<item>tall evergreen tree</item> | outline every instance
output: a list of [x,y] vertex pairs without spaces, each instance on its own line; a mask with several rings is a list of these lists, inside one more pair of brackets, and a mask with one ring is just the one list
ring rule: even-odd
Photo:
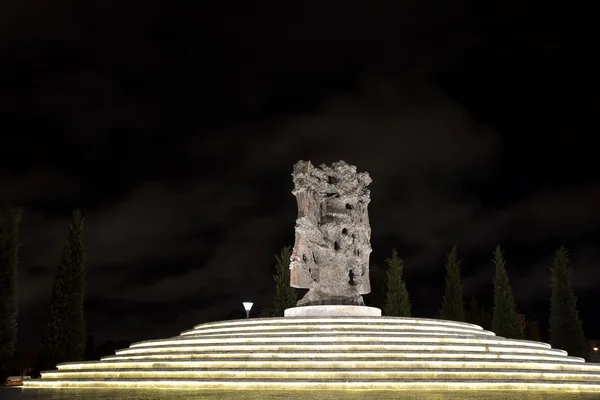
[[284,317],[284,310],[296,306],[297,296],[295,289],[290,284],[290,271],[289,267],[291,254],[291,248],[288,246],[282,248],[279,256],[275,255],[276,263],[276,269],[274,277],[276,288],[274,302],[275,316]]
[[385,259],[388,266],[387,277],[387,290],[384,307],[384,315],[388,316],[405,317],[410,317],[411,313],[411,305],[409,295],[405,283],[402,278],[403,266],[403,262],[398,256],[396,249],[392,249],[392,258]]
[[549,329],[551,345],[556,348],[565,350],[572,356],[587,357],[587,347],[581,321],[576,306],[576,298],[572,289],[571,266],[569,258],[569,252],[563,245],[556,251],[551,268],[551,287],[552,291],[551,298]]
[[454,246],[449,253],[446,254],[446,280],[445,291],[442,303],[441,314],[442,319],[465,322],[465,312],[463,300],[463,289],[460,274],[460,266],[461,262],[458,258],[457,248]]
[[502,251],[499,245],[495,247],[493,262],[495,266],[494,291],[494,304],[492,329],[496,334],[507,338],[520,339],[524,339],[524,333],[523,328],[519,322],[516,305],[510,285],[508,276],[505,267],[505,262]]
[[39,350],[41,368],[52,368],[58,363],[68,361],[79,361],[83,359],[86,342],[84,314],[84,275],[85,253],[82,240],[84,220],[80,211],[76,209],[72,215],[72,220],[70,224],[67,242],[64,247],[52,289],[51,300],[45,323],[42,327]]
[[18,259],[19,237],[19,230],[22,213],[22,210],[15,208],[7,208],[0,217],[0,378],[3,383],[5,376],[11,373],[17,338],[17,313],[16,280]]

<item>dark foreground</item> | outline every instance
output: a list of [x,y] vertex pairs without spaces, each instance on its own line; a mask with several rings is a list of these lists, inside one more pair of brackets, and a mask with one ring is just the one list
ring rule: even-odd
[[365,399],[382,400],[391,399],[418,400],[522,400],[600,400],[600,394],[583,394],[548,392],[544,393],[519,392],[492,392],[488,393],[478,392],[387,392],[365,391],[333,391],[329,392],[269,391],[258,392],[202,390],[204,391],[186,390],[179,391],[161,390],[95,389],[29,389],[0,387],[0,400],[7,400],[150,400],[186,400],[190,399],[205,400],[260,400],[264,399],[269,400],[289,399],[300,400],[354,400]]

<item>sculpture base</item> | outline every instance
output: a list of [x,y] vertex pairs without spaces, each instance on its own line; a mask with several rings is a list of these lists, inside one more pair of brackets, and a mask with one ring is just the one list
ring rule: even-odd
[[348,286],[345,291],[339,291],[335,290],[334,293],[326,287],[311,288],[304,296],[304,297],[297,302],[297,307],[311,306],[332,305],[359,306],[365,306],[364,300],[356,288]]
[[373,307],[364,306],[342,305],[317,305],[315,306],[302,306],[289,308],[284,311],[284,317],[333,317],[338,316],[343,317],[347,316],[354,317],[381,317],[381,309]]

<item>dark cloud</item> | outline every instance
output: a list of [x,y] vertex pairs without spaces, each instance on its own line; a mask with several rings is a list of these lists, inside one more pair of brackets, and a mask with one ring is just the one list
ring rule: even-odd
[[574,281],[585,321],[593,318],[593,293],[600,277],[594,267],[600,260],[597,250],[599,192],[593,147],[584,136],[597,130],[597,78],[589,78],[597,65],[585,48],[586,26],[555,23],[572,18],[572,12],[535,2],[519,5],[519,12],[506,2],[436,4],[424,1],[303,5],[269,2],[232,9],[225,3],[199,3],[193,7],[150,3],[141,6],[59,2],[49,9],[10,1],[0,5],[0,127],[5,138],[0,149],[0,203],[24,205],[19,290],[23,336],[32,343],[49,294],[73,207],[81,207],[86,217],[88,326],[100,338],[140,339],[174,334],[205,320],[240,317],[242,300],[252,299],[259,308],[271,305],[274,254],[292,241],[296,209],[290,174],[292,165],[301,158],[325,164],[342,159],[371,174],[372,261],[382,266],[394,246],[400,250],[417,315],[436,316],[442,296],[444,254],[453,245],[459,245],[466,293],[489,298],[493,274],[490,255],[496,243],[506,248],[507,266],[520,308],[543,319],[548,299],[548,270],[554,248],[563,243],[573,249]]
[[54,31],[60,29],[60,25],[68,19],[68,14],[64,13],[65,9],[61,3],[67,3],[58,1],[51,5],[43,1],[32,1],[26,4],[17,0],[7,0],[0,3],[0,46],[7,43],[11,44],[15,42],[19,42],[38,37],[38,35]]
[[[464,184],[482,181],[495,166],[503,149],[500,133],[473,120],[466,111],[426,81],[412,82],[379,77],[366,80],[355,93],[327,97],[318,112],[275,120],[270,123],[220,130],[187,144],[188,156],[214,159],[210,168],[198,170],[183,183],[147,180],[86,212],[86,245],[88,253],[88,293],[91,323],[99,336],[142,338],[146,331],[174,334],[202,320],[235,316],[241,300],[250,298],[260,307],[268,307],[272,298],[273,255],[280,246],[292,243],[295,207],[290,176],[292,164],[299,159],[310,159],[317,163],[343,159],[370,173],[373,178],[371,212],[373,233],[374,261],[381,263],[393,246],[405,249],[406,277],[413,290],[416,308],[432,314],[438,310],[431,298],[432,289],[440,299],[443,276],[443,254],[455,243],[465,257],[464,274],[466,292],[477,293],[491,285],[494,271],[489,258],[496,243],[534,250],[538,256],[528,268],[507,255],[517,300],[524,302],[548,296],[548,254],[539,255],[538,241],[572,238],[590,231],[599,216],[594,207],[598,193],[596,186],[537,191],[502,208],[489,207],[474,193],[464,192]],[[51,280],[66,232],[69,215],[51,216],[32,212],[25,217],[20,302],[25,312],[46,302]],[[44,172],[21,176],[11,193],[14,199],[43,199],[47,190],[42,182],[49,182],[66,196],[77,196],[77,189],[59,174]],[[594,287],[581,277],[591,273],[599,255],[588,249],[582,262],[578,249],[574,254],[578,267],[574,285],[582,294]],[[133,324],[139,327],[135,333],[127,330]],[[113,323],[106,327],[100,322],[110,319]]]
[[0,172],[0,199],[8,204],[37,204],[51,202],[56,199],[59,202],[68,200],[77,194],[78,189],[75,182],[66,177],[53,167],[45,167],[47,168],[36,169],[22,173],[7,172],[7,171]]

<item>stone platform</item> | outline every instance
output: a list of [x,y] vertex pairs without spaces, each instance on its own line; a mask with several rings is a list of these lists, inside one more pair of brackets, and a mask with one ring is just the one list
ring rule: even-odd
[[524,390],[600,392],[600,364],[587,363],[545,343],[503,338],[472,324],[432,319],[361,316],[288,316],[284,318],[259,318],[214,322],[199,325],[174,337],[136,343],[98,361],[59,364],[56,370],[42,372],[42,379],[24,381],[25,390],[31,387],[194,388],[255,390],[260,389],[279,389],[444,390]]
[[373,307],[346,305],[320,305],[318,306],[305,306],[289,308],[284,311],[284,316],[287,317],[345,317],[381,317],[381,309]]

